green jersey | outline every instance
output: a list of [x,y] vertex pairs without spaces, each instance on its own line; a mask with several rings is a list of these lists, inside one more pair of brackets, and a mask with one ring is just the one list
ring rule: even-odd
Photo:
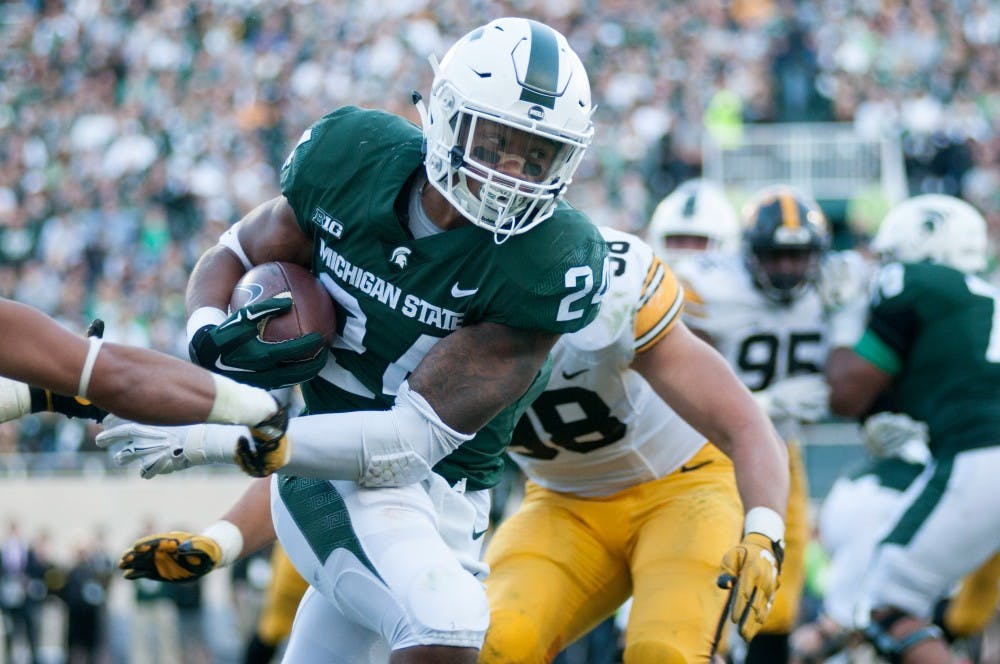
[[[471,225],[415,239],[405,224],[412,185],[423,168],[422,133],[415,125],[397,116],[378,111],[346,107],[329,114],[307,130],[282,169],[281,190],[290,203],[304,232],[313,239],[312,268],[337,302],[338,334],[325,370],[302,388],[308,411],[313,413],[390,408],[399,386],[438,340],[463,326],[483,321],[556,333],[574,332],[589,323],[596,315],[605,276],[606,246],[597,230],[584,215],[562,203],[551,218],[530,231],[497,244],[491,231]],[[434,468],[450,482],[467,477],[470,490],[494,485],[503,467],[502,454],[521,413],[547,382],[547,367],[523,396]]]
[[889,394],[895,408],[928,424],[931,451],[938,457],[1000,442],[1000,309],[997,305],[1000,291],[982,279],[945,266],[930,263],[886,265],[877,275],[868,329],[855,347],[857,354],[895,376]]

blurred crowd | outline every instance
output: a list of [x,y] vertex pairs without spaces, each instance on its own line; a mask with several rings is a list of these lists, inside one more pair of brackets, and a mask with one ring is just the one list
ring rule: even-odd
[[[95,531],[93,538],[78,543],[71,552],[57,552],[47,530],[26,531],[18,519],[10,518],[0,536],[0,663],[12,664],[243,664],[246,646],[254,629],[270,573],[269,548],[243,559],[225,573],[185,584],[172,584],[146,579],[126,582],[116,570],[117,547],[109,547],[104,531]],[[143,529],[157,528],[152,517],[140,525]]]
[[[982,209],[1000,238],[1000,5],[990,0],[729,0],[588,0],[332,2],[313,0],[31,0],[0,4],[0,274],[0,294],[34,305],[80,331],[93,316],[106,319],[107,338],[185,355],[183,292],[194,261],[230,223],[278,192],[278,170],[300,133],[319,116],[343,104],[383,108],[417,120],[410,91],[427,91],[432,75],[426,56],[436,54],[472,26],[502,15],[536,16],[561,30],[584,59],[592,79],[598,132],[569,199],[599,223],[635,231],[643,226],[652,207],[681,181],[700,174],[703,132],[737,132],[745,122],[851,121],[864,136],[890,132],[902,137],[911,192],[938,191],[962,195]],[[57,430],[28,421],[0,430],[0,449],[50,450],[60,446]]]

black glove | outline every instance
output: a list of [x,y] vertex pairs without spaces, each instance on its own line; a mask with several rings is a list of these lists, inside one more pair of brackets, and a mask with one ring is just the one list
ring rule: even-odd
[[46,412],[55,412],[71,417],[76,417],[90,419],[99,423],[107,416],[107,412],[81,397],[71,397],[58,394],[46,389],[30,386],[29,390],[31,401],[31,413]]
[[302,383],[315,377],[325,365],[327,358],[323,337],[318,333],[310,333],[299,338],[277,342],[264,341],[259,335],[259,326],[269,318],[287,311],[292,307],[290,296],[276,296],[246,306],[234,312],[219,325],[206,325],[195,332],[189,345],[189,351],[192,361],[207,369],[243,383],[266,389],[274,389]]

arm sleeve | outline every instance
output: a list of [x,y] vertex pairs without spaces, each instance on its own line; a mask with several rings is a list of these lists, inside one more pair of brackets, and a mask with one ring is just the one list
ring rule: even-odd
[[420,481],[428,475],[434,465],[474,436],[457,432],[442,422],[430,405],[405,382],[401,385],[394,407],[387,411],[363,411],[310,415],[295,418],[290,422],[288,434],[292,450],[290,460],[280,471],[292,475],[357,481],[365,486],[400,486]]

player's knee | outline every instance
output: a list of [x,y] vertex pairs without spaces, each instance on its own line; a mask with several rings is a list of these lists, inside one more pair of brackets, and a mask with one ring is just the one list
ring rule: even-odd
[[670,645],[662,642],[651,640],[647,641],[631,642],[626,645],[623,658],[623,664],[688,664],[692,661],[685,657],[683,653]]
[[496,610],[491,614],[489,630],[479,656],[479,664],[547,664],[555,656],[547,651],[547,645],[542,642],[542,636],[539,632],[537,624],[527,616],[516,610]]
[[434,643],[459,647],[473,647],[478,648],[481,644],[490,620],[488,600],[481,584],[470,574],[457,565],[428,567],[414,577],[408,592],[408,613],[412,623],[409,628],[416,632],[422,643],[429,636]]

